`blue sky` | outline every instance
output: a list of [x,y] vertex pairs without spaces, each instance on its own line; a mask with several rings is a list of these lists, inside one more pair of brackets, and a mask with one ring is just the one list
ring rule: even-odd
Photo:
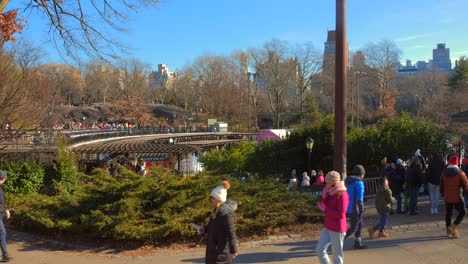
[[[156,68],[158,63],[166,63],[171,70],[180,69],[193,62],[196,57],[208,54],[226,55],[237,49],[246,49],[250,47],[257,47],[274,38],[285,40],[293,44],[310,41],[322,51],[327,29],[335,29],[335,0],[290,0],[286,1],[266,0],[163,0],[157,7],[143,10],[133,16],[126,24],[128,32],[114,36],[130,48],[130,54],[125,56],[134,57]],[[348,40],[351,51],[355,51],[363,47],[368,43],[387,39],[394,40],[403,52],[401,60],[411,59],[414,63],[418,60],[429,60],[437,43],[446,43],[451,50],[452,61],[461,56],[468,56],[468,20],[466,14],[468,7],[468,0],[395,0],[391,1],[371,0],[348,0]],[[47,55],[46,60],[60,62],[62,61],[52,46],[47,34],[47,28],[38,16],[29,14],[27,27],[21,37],[44,49]]]

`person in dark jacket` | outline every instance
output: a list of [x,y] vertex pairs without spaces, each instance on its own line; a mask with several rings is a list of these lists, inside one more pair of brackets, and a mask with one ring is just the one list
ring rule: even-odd
[[[458,228],[459,225],[462,221],[466,213],[466,210],[462,193],[464,192],[468,192],[468,185],[467,178],[464,172],[458,168],[459,157],[455,155],[450,158],[448,162],[448,166],[443,170],[441,180],[440,190],[444,197],[445,204],[446,208],[446,231],[448,236],[460,237],[460,234]],[[458,211],[458,215],[454,222],[451,221],[453,210],[454,208]]]
[[404,194],[404,187],[406,178],[406,174],[407,170],[403,163],[402,159],[398,159],[397,158],[395,171],[396,175],[389,179],[390,189],[392,190],[392,194],[396,201],[397,207],[397,214],[403,214],[404,212],[402,209],[403,200]]
[[421,162],[419,156],[413,156],[411,160],[411,164],[407,171],[406,183],[409,195],[410,195],[409,210],[410,215],[415,215],[419,213],[416,210],[418,199],[419,190],[422,184],[423,180],[423,172]]
[[[389,184],[389,188],[391,189],[393,197],[394,197],[397,202],[397,211],[398,215],[403,213],[401,207],[402,196],[401,195],[403,187],[403,183],[401,178],[397,171],[395,163],[389,163],[386,168],[384,174],[384,175],[388,180]],[[393,214],[393,207],[390,211],[390,214]]]
[[434,151],[431,155],[431,159],[428,165],[427,174],[426,172],[431,205],[431,214],[438,214],[438,208],[440,196],[440,181],[443,170],[445,166],[444,163]]
[[353,169],[350,176],[346,178],[345,183],[347,190],[349,198],[349,204],[347,210],[347,215],[349,216],[351,223],[350,228],[347,230],[345,238],[346,238],[354,234],[355,240],[354,249],[365,249],[368,247],[362,243],[361,233],[363,218],[364,208],[363,204],[364,200],[364,190],[365,192],[364,184],[362,180],[365,174],[365,168],[361,165],[356,165]]
[[237,207],[237,203],[231,200],[227,200],[227,191],[230,187],[229,181],[223,181],[223,185],[217,187],[212,190],[210,196],[210,200],[214,208],[208,224],[205,228],[207,235],[206,258],[205,264],[216,264],[231,263],[232,259],[237,258],[237,249],[236,234],[233,214]]
[[9,219],[10,217],[10,213],[8,209],[7,208],[5,197],[4,184],[7,178],[7,173],[4,171],[0,171],[0,215],[1,213],[0,222],[0,246],[2,253],[2,262],[8,262],[12,259],[9,255],[7,251],[6,234],[6,230],[3,221],[3,219]]

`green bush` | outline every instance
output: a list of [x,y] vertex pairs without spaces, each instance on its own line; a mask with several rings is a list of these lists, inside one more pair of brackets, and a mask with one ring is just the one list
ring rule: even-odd
[[66,148],[65,144],[63,143],[59,143],[58,150],[58,156],[57,160],[54,165],[55,175],[52,180],[52,186],[55,193],[64,193],[62,192],[72,193],[74,192],[77,184],[78,178],[78,172],[76,164],[73,155],[72,151]]
[[7,172],[8,178],[5,184],[7,192],[17,196],[21,196],[30,194],[38,192],[44,184],[44,170],[41,164],[35,161],[27,161],[25,162],[7,162],[2,165],[2,170],[5,170]]
[[[55,196],[35,195],[24,197],[9,197],[11,206],[15,211],[13,223],[20,229],[51,234],[58,234],[74,236],[78,235],[93,239],[102,238],[119,241],[134,242],[141,244],[165,244],[195,239],[198,235],[193,227],[194,223],[201,224],[206,223],[211,210],[208,198],[210,190],[221,183],[222,176],[202,175],[191,178],[187,178],[165,173],[148,177],[142,177],[119,166],[120,174],[113,178],[103,170],[98,169],[88,176],[84,175],[74,193],[62,193]],[[286,185],[264,180],[241,182],[234,179],[228,196],[239,203],[239,208],[236,212],[238,235],[265,234],[278,227],[317,221],[323,216],[316,207],[314,198],[298,196],[286,190]]]
[[240,143],[228,149],[216,150],[215,149],[205,154],[201,160],[206,168],[211,171],[216,172],[222,174],[231,174],[240,172],[245,166],[246,160],[249,155],[255,150],[255,145],[249,142],[240,142]]

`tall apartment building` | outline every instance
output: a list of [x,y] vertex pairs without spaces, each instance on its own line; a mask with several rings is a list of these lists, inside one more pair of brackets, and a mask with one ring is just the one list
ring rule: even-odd
[[149,76],[150,84],[153,86],[159,86],[170,87],[170,85],[177,77],[177,72],[170,72],[168,67],[164,64],[158,64],[158,70],[156,71],[152,71]]
[[450,58],[450,49],[446,48],[446,44],[444,43],[439,43],[441,44],[437,44],[437,48],[433,50],[433,54],[432,67],[434,68],[438,68],[442,70],[447,73],[450,73],[452,70],[452,66]]

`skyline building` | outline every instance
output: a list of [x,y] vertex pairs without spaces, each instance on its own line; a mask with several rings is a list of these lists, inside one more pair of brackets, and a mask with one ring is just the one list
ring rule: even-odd
[[438,45],[437,43],[437,48],[433,50],[432,67],[441,69],[442,70],[447,73],[450,73],[452,70],[452,65],[450,57],[450,49],[446,48],[446,44],[444,43],[439,43]]

